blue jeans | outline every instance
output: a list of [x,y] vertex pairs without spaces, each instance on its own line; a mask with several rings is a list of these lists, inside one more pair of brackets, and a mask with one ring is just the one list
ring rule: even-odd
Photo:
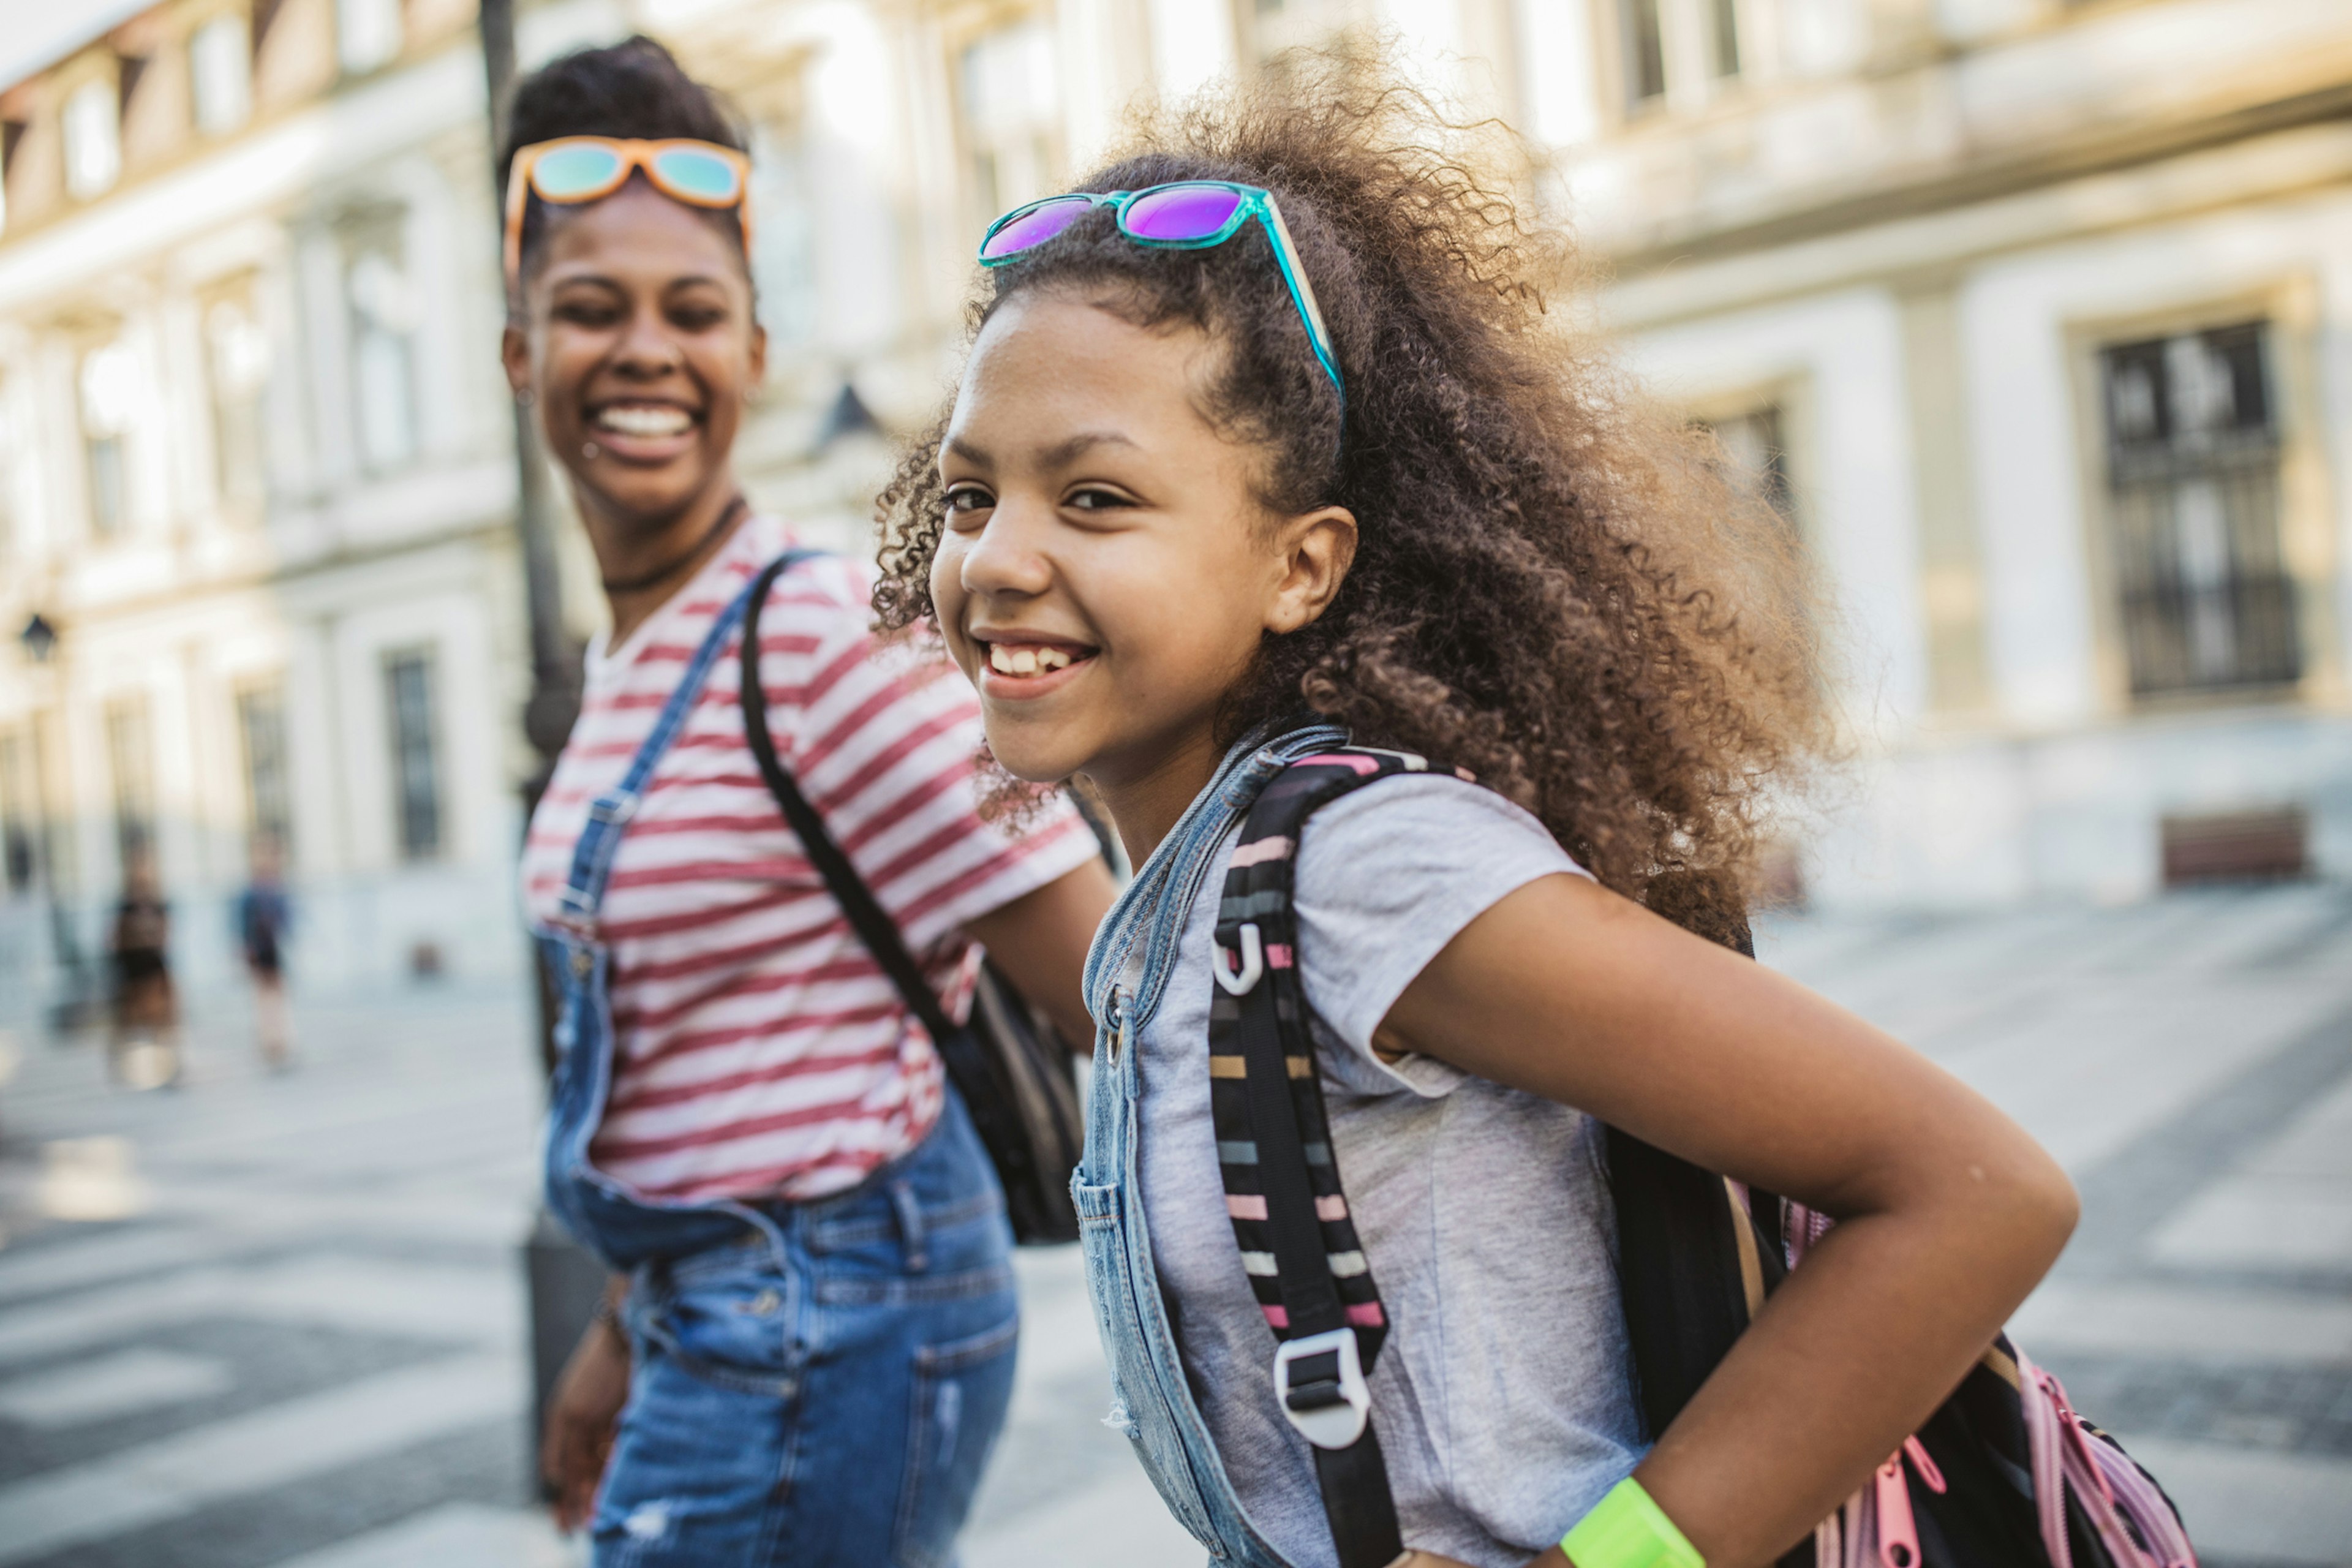
[[636,1367],[593,1528],[594,1568],[730,1568],[788,1563],[796,1568],[933,1568],[952,1562],[954,1541],[1005,1416],[1014,1373],[1018,1320],[1002,1198],[967,1117],[956,1102],[920,1149],[844,1196],[775,1211],[782,1243],[756,1228],[738,1242],[638,1269],[626,1310]]

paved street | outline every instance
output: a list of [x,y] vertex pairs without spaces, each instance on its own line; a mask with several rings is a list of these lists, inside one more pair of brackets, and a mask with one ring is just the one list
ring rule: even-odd
[[[258,1071],[233,1012],[202,1021],[183,1089],[138,1096],[106,1091],[92,1047],[59,1048],[19,1028],[19,1068],[0,1102],[0,1567],[187,1564],[192,1568],[549,1568],[575,1560],[524,1506],[526,1384],[516,1244],[527,1226],[536,1085],[520,1003],[497,994],[428,990],[298,1010],[304,1066],[283,1079]],[[2197,895],[2123,910],[2049,912],[1961,921],[1785,921],[1765,934],[1764,956],[1912,1039],[2017,1112],[2068,1163],[2086,1198],[2083,1235],[2016,1327],[2020,1339],[2172,1487],[2210,1564],[2352,1564],[2352,891],[2301,888]],[[964,1553],[969,1568],[1197,1563],[1101,1417],[1107,1391],[1073,1256],[1066,1250],[1022,1259],[1029,1310],[1014,1419]],[[30,1007],[0,975],[0,1008]]]

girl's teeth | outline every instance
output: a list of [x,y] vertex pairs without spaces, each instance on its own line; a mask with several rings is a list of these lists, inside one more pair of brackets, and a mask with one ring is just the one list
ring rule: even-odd
[[1074,660],[1067,650],[1052,647],[1009,647],[1003,644],[990,644],[990,667],[1000,673],[1025,676],[1052,672],[1066,667]]

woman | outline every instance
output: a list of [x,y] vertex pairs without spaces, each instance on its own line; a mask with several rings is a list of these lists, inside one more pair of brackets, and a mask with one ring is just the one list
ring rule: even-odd
[[[509,111],[507,372],[566,471],[605,586],[612,626],[588,651],[583,709],[530,826],[525,892],[565,997],[548,1144],[549,1204],[620,1275],[552,1399],[541,1459],[565,1527],[592,1524],[596,1563],[869,1565],[946,1562],[1009,1399],[1016,1321],[1001,1193],[937,1056],[789,833],[750,755],[738,701],[737,633],[748,584],[792,543],[785,525],[748,512],[729,449],[764,368],[746,253],[742,137],[659,46],[641,38],[559,60],[520,83]],[[774,746],[956,1011],[967,1004],[979,945],[1074,1038],[1087,1038],[1079,969],[1111,887],[1084,822],[1058,802],[1014,832],[980,817],[971,771],[980,734],[972,694],[932,650],[874,643],[865,568],[823,555],[785,569],[763,605],[759,662]]]

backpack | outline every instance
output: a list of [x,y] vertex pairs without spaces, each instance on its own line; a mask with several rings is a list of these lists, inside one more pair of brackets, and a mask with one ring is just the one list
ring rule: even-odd
[[[1330,1135],[1297,959],[1292,880],[1299,836],[1318,806],[1381,778],[1428,769],[1412,754],[1350,747],[1299,758],[1267,783],[1252,805],[1228,865],[1218,918],[1209,1049],[1213,1116],[1232,1223],[1254,1293],[1277,1340],[1274,1371],[1278,1406],[1309,1441],[1341,1568],[1383,1568],[1403,1551],[1366,1383],[1387,1333],[1388,1316],[1349,1215]],[[1854,1495],[1779,1562],[1786,1568],[2192,1568],[2197,1560],[2168,1497],[2113,1438],[2074,1412],[2060,1384],[2001,1335],[1938,1408]],[[1661,1433],[1721,1360],[1774,1289],[1829,1227],[1827,1215],[1719,1176],[1610,1127],[1605,1150],[1619,1235],[1621,1293],[1646,1436]]]

